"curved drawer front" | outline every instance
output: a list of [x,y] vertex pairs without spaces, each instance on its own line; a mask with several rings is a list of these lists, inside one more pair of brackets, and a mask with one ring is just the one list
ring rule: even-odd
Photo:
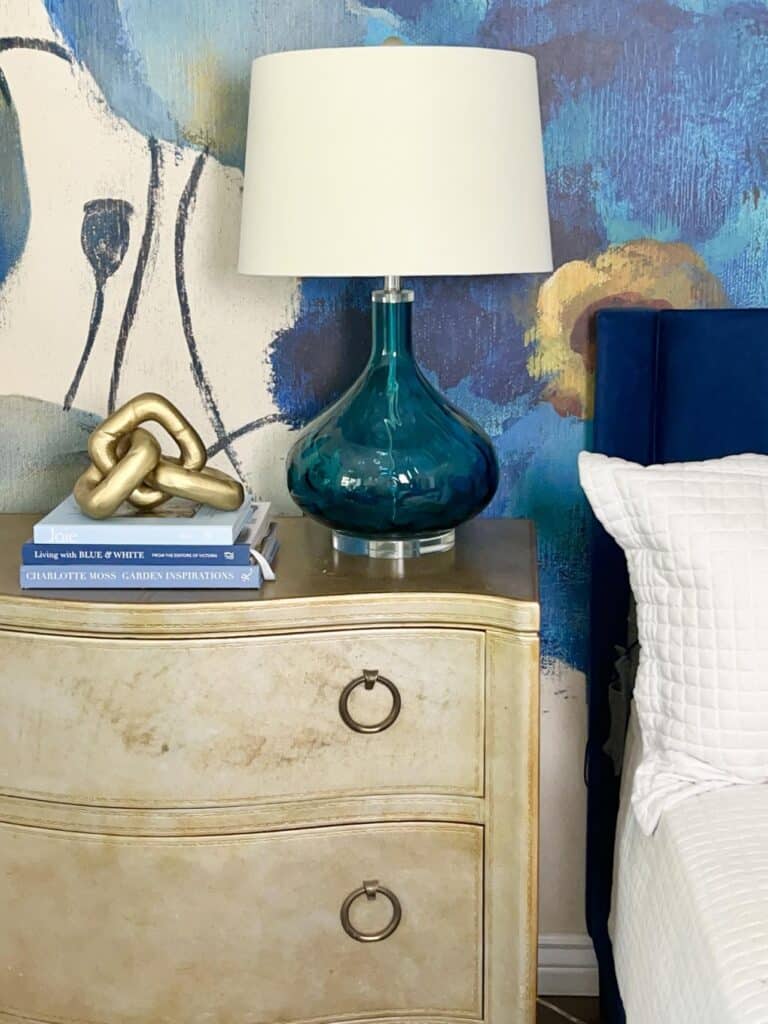
[[[249,1024],[424,1013],[470,1018],[482,1017],[482,829],[475,826],[400,824],[330,828],[223,839],[121,839],[0,826],[0,1013],[46,1021],[104,1024]],[[375,942],[355,941],[342,927],[340,911],[346,897],[369,879],[390,890],[402,909],[400,923],[388,938]],[[354,928],[366,933],[384,931],[391,918],[391,903],[381,893],[369,901],[364,894],[349,909]]]
[[[472,631],[383,629],[238,640],[145,641],[68,638],[0,633],[0,792],[8,795],[103,806],[181,807],[408,792],[477,795],[483,794],[484,634]],[[379,724],[381,731],[358,731]]]

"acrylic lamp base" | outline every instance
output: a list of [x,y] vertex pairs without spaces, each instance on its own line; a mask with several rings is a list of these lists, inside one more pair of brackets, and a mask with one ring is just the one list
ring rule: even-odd
[[365,556],[372,558],[394,559],[409,558],[449,551],[455,546],[455,531],[451,529],[444,532],[422,536],[415,536],[404,539],[368,538],[347,534],[336,530],[332,531],[333,548],[342,554]]

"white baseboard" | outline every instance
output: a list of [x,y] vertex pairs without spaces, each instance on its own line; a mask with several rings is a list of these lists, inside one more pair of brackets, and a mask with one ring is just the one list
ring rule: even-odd
[[576,934],[549,934],[539,936],[538,957],[538,990],[540,995],[587,996],[598,996],[598,970],[592,943],[588,935]]

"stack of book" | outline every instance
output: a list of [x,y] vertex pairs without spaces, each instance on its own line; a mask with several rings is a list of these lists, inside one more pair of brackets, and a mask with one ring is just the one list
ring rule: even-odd
[[91,588],[130,589],[259,588],[264,579],[275,579],[271,565],[278,548],[276,524],[269,519],[269,502],[254,503],[249,497],[237,511],[222,512],[181,499],[173,499],[151,513],[141,513],[126,504],[110,519],[95,520],[83,515],[71,495],[34,526],[33,538],[23,545],[20,584],[25,589]]

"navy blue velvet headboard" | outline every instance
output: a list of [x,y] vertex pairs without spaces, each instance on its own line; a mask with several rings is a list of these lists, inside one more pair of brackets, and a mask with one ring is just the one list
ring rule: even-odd
[[[593,450],[645,464],[709,459],[744,452],[768,453],[768,310],[665,311],[614,309],[597,313],[597,362]],[[609,731],[608,688],[615,669],[616,645],[625,645],[630,591],[623,553],[597,522],[593,520],[588,743],[586,765],[588,790],[586,919],[599,961],[603,1021],[625,1021],[615,977],[607,923],[610,907],[613,853],[619,784],[611,761],[603,750]]]

